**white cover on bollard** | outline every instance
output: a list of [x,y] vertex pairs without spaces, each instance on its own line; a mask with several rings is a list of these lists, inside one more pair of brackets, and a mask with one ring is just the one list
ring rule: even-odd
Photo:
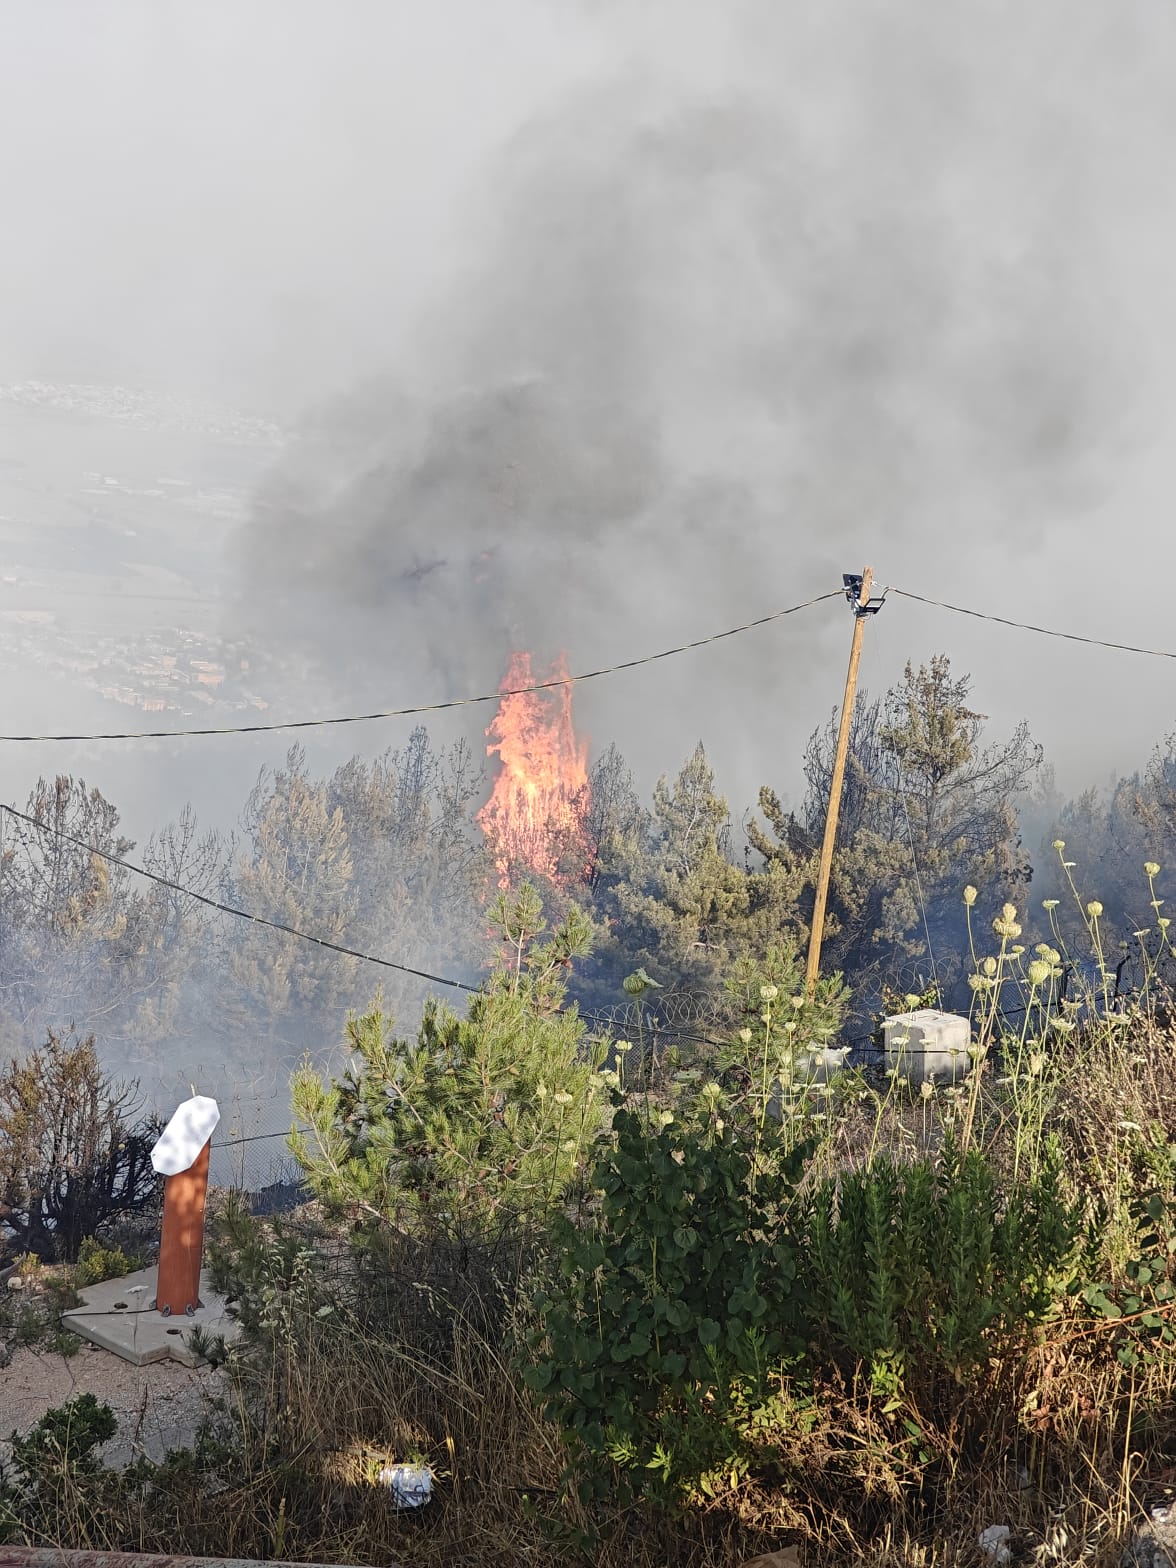
[[218,1102],[210,1097],[194,1096],[178,1107],[152,1150],[151,1161],[156,1172],[166,1176],[177,1175],[191,1167],[218,1124],[220,1117]]

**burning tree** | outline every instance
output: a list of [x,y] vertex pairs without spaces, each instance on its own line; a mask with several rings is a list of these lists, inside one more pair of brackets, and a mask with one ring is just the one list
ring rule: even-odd
[[486,836],[502,888],[509,888],[518,875],[537,875],[557,884],[586,873],[592,857],[587,820],[590,803],[586,743],[576,739],[572,719],[572,686],[568,680],[566,658],[561,653],[546,680],[564,683],[537,690],[529,653],[516,652],[502,683],[500,707],[488,730],[487,754],[499,756],[500,768],[489,799],[476,816]]

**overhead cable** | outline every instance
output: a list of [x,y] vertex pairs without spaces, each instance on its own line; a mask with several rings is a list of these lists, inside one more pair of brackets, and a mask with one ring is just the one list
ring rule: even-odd
[[[252,922],[335,953],[470,994],[476,994],[481,988],[468,982],[421,969],[366,952],[222,902],[173,881],[134,863],[96,847],[58,827],[42,822],[6,803],[0,802],[0,811],[42,833],[64,839],[91,854],[223,914]],[[674,1037],[721,1048],[724,1042],[711,1036],[670,1026],[664,1032]],[[584,1021],[599,1028],[614,1028],[618,1021],[602,1010],[580,1009],[574,1004]],[[852,1038],[847,1044],[853,1046],[875,1038],[872,1032]],[[1022,1008],[1001,1009],[1007,1017],[1019,1013]],[[571,1012],[571,1007],[555,1009],[561,1013]]]
[[227,904],[184,886],[123,858],[100,849],[58,827],[48,824],[5,803],[0,803],[1,811],[42,833],[64,839],[91,854],[224,914],[249,921],[316,945],[321,948],[368,963],[407,974],[439,985],[474,993],[478,988],[470,984],[361,951],[289,925]]
[[350,725],[422,715],[500,701],[504,697],[521,695],[565,687],[661,661],[743,634],[842,595],[842,590],[836,590],[692,641],[650,654],[580,673],[468,697],[357,714],[234,726],[127,732],[0,735],[0,743],[69,743],[185,738],[266,733]]
[[[654,663],[743,634],[842,595],[839,589],[710,635],[650,654],[575,674],[461,698],[362,713],[232,726],[210,726],[181,729],[82,733],[0,734],[0,743],[84,743],[114,741],[163,740],[270,733],[352,725],[423,715],[500,701],[504,697],[522,695],[565,687]],[[1176,661],[1176,651],[1123,643],[1026,622],[962,606],[893,586],[886,588],[882,600],[889,593],[948,612],[1044,636],[1110,650]]]
[[[43,822],[1,801],[0,812],[25,823],[42,833],[64,839],[91,854],[222,913],[258,924],[338,954],[471,994],[477,993],[480,987],[467,982],[421,969],[359,950],[272,919],[243,910],[186,887],[134,863],[96,847],[58,827]],[[707,1037],[674,1029],[675,1036],[717,1046],[722,1043]],[[604,1014],[582,1010],[580,1016],[599,1027]],[[559,1008],[560,1013],[570,1012],[571,1008]]]
[[[338,954],[471,994],[477,993],[481,987],[453,978],[437,974],[350,947],[288,925],[232,906],[170,880],[141,866],[89,844],[84,840],[59,828],[43,822],[0,801],[0,811],[46,834],[62,838],[91,854],[224,914],[247,920]],[[710,1037],[674,1029],[674,1036],[718,1047],[723,1043]],[[605,1015],[600,1012],[578,1010],[586,1022],[599,1028]],[[571,1012],[571,1008],[563,1007],[555,1010],[561,1013]],[[609,1018],[604,1026],[609,1027],[616,1021]],[[233,1141],[255,1141],[250,1138]]]
[[1176,652],[1126,644],[1014,620],[1009,618],[956,605],[895,587],[889,587],[886,592],[957,614],[1045,636],[1115,651],[1121,651],[1176,661]]

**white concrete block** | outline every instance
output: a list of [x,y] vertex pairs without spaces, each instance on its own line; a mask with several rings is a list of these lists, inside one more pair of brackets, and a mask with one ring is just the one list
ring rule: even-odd
[[970,1022],[966,1017],[928,1008],[888,1017],[883,1024],[883,1032],[886,1067],[912,1082],[955,1083],[965,1076],[970,1066],[969,1047],[971,1043]]
[[792,1064],[791,1081],[793,1086],[827,1085],[842,1069],[849,1047],[813,1047],[798,1049]]

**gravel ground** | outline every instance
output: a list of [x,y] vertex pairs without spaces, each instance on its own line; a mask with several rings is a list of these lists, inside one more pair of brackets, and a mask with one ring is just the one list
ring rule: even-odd
[[14,1347],[11,1364],[0,1370],[0,1457],[7,1455],[9,1434],[27,1432],[48,1410],[62,1404],[76,1394],[92,1393],[109,1405],[118,1421],[119,1431],[101,1452],[108,1463],[120,1466],[145,1454],[156,1461],[172,1448],[191,1445],[204,1412],[206,1398],[224,1390],[224,1374],[209,1367],[188,1368],[169,1360],[138,1368],[97,1347],[85,1346],[72,1357]]

